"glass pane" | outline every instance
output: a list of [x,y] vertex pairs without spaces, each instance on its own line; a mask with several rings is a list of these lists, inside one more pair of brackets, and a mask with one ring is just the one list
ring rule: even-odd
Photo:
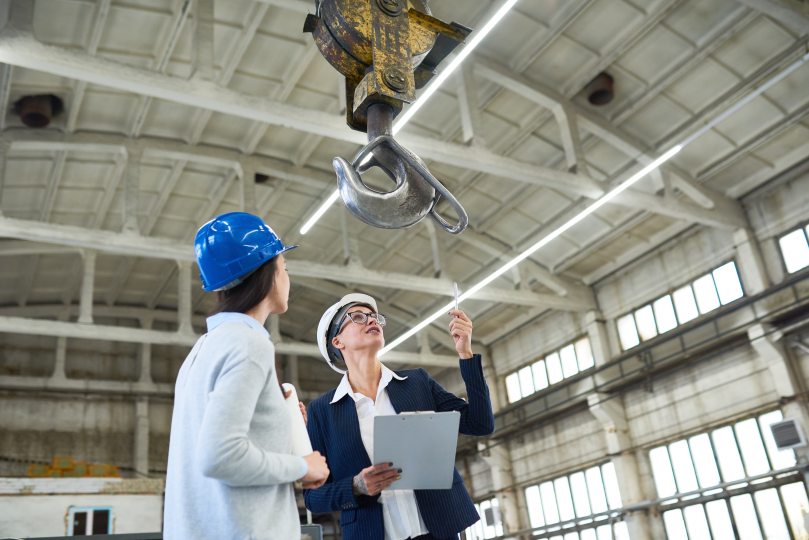
[[512,373],[506,377],[506,387],[508,399],[511,404],[519,400],[522,396],[520,388],[520,384],[519,377],[518,373]]
[[542,509],[539,488],[538,486],[531,486],[525,490],[527,509],[528,510],[530,523],[532,528],[545,525],[545,522]]
[[611,525],[602,525],[596,529],[598,540],[613,540],[612,529]]
[[686,532],[685,524],[681,510],[672,510],[663,513],[664,524],[668,540],[688,540],[688,536]]
[[555,479],[554,484],[559,512],[560,520],[565,521],[571,520],[575,518],[575,514],[569,485],[566,477],[564,477]]
[[618,319],[617,323],[620,341],[623,350],[629,349],[639,344],[639,339],[635,325],[634,318],[630,313]]
[[691,449],[691,453],[700,487],[708,487],[720,483],[720,478],[715,458],[710,444],[710,440],[708,434],[700,434],[689,439],[689,445]]
[[569,377],[578,373],[578,367],[576,359],[576,356],[573,343],[562,348],[559,352],[561,360],[564,377]]
[[594,360],[590,346],[589,339],[585,337],[579,340],[575,344],[575,350],[578,362],[579,370],[582,371],[594,366]]
[[756,420],[752,418],[738,423],[735,426],[736,433],[746,471],[748,476],[754,476],[768,472],[770,469],[765,449],[759,433]]
[[564,535],[563,540],[579,540],[579,536],[577,532],[572,532]]
[[614,466],[610,461],[601,467],[602,472],[602,476],[606,490],[606,492],[609,508],[612,509],[620,508],[622,504],[621,498]]
[[93,535],[100,534],[105,534],[109,533],[109,510],[93,510],[93,524],[92,531]]
[[681,440],[669,445],[669,452],[673,467],[679,493],[694,491],[698,489],[698,485],[694,468],[689,451],[688,445],[685,440]]
[[530,395],[534,392],[534,388],[532,372],[531,366],[527,366],[519,370],[519,376],[521,393],[523,397]]
[[614,525],[614,536],[616,540],[631,540],[628,532],[628,528],[625,522],[619,522]]
[[597,540],[596,532],[595,529],[589,529],[582,531],[580,534],[580,539],[583,540]]
[[666,497],[675,494],[677,490],[666,446],[662,446],[651,450],[649,454],[658,497]]
[[716,430],[712,434],[712,438],[717,456],[722,477],[725,482],[727,482],[740,479],[744,477],[744,470],[731,426],[727,426]]
[[777,470],[794,466],[796,464],[795,455],[793,450],[780,450],[776,447],[770,426],[773,423],[783,420],[783,416],[780,410],[776,410],[759,417],[759,423],[764,440],[765,445],[773,468]]
[[809,500],[807,497],[806,488],[802,482],[795,482],[797,483],[787,485],[780,488],[781,495],[785,506],[789,523],[795,538],[805,539],[809,537],[809,530],[807,530],[807,524],[804,518],[809,512]]
[[655,337],[658,333],[654,318],[652,307],[651,305],[647,305],[635,311],[635,319],[641,340],[647,340]]
[[742,288],[735,264],[732,261],[716,269],[712,272],[719,296],[720,302],[724,305],[737,299],[743,296]]
[[590,499],[591,506],[593,513],[599,513],[604,512],[608,509],[607,502],[600,470],[600,467],[593,467],[586,470],[585,473]]
[[781,250],[788,273],[792,273],[809,265],[809,246],[804,231],[799,229],[786,235],[779,240]]
[[543,510],[545,518],[546,524],[551,524],[559,522],[559,517],[554,489],[552,482],[545,482],[540,485],[540,491]]
[[548,387],[549,383],[544,360],[541,360],[533,364],[532,368],[535,387],[537,391]]
[[717,500],[706,503],[706,509],[712,534],[714,539],[734,538],[734,534],[726,501],[722,500]]
[[780,538],[789,539],[789,534],[778,494],[774,488],[754,493],[755,502],[757,506],[766,538]]
[[545,362],[548,373],[549,384],[553,384],[559,382],[563,379],[563,374],[558,353],[554,352],[545,358]]
[[573,500],[577,517],[583,517],[591,514],[589,499],[585,477],[583,472],[577,472],[569,476]]
[[720,305],[712,275],[708,274],[697,279],[693,284],[694,293],[696,298],[700,314],[704,314],[716,309]]
[[683,512],[688,534],[691,539],[709,539],[711,538],[704,508],[700,505],[695,505],[684,508]]
[[762,540],[762,534],[759,526],[755,509],[751,496],[747,494],[731,497],[730,502],[733,515],[739,534],[740,540]]
[[690,285],[687,285],[682,288],[677,290],[673,293],[673,298],[679,323],[682,324],[695,318],[699,315],[693,293]]
[[676,327],[678,323],[675,314],[671,296],[667,295],[653,302],[654,315],[657,322],[658,329],[660,333],[666,332]]

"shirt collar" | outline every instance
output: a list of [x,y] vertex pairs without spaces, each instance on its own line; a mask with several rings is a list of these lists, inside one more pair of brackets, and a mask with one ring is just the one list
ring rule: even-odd
[[258,321],[252,317],[243,313],[233,312],[220,312],[206,319],[208,332],[210,332],[225,322],[241,322],[253,329],[264,333],[269,339],[270,335],[269,332]]
[[[348,375],[344,374],[341,380],[330,403],[330,404],[334,404],[347,395],[351,397],[355,402],[360,399],[360,395],[354,393],[349,382]],[[407,377],[399,375],[382,364],[381,376],[379,386],[378,393],[386,389],[387,386],[392,379],[401,380],[407,379]]]

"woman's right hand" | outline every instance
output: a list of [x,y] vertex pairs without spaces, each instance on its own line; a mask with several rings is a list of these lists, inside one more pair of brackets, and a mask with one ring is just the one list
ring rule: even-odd
[[330,473],[329,469],[326,463],[325,457],[321,455],[317,450],[303,457],[308,467],[307,472],[301,479],[304,489],[316,489],[325,483]]

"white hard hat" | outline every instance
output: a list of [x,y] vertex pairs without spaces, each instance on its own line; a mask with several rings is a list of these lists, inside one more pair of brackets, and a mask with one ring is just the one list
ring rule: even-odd
[[328,335],[333,321],[340,311],[356,304],[368,305],[376,312],[378,312],[377,305],[375,299],[368,295],[360,293],[352,293],[344,296],[337,302],[328,308],[323,314],[319,322],[317,330],[317,342],[319,350],[329,366],[339,373],[344,374],[347,372],[334,365],[334,361],[340,359],[330,356],[329,350]]

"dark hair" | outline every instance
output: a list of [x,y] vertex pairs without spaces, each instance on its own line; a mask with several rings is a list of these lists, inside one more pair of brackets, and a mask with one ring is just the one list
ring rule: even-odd
[[217,305],[212,314],[223,312],[234,312],[245,313],[255,307],[266,297],[273,287],[278,257],[272,258],[246,277],[240,284],[232,288],[217,293]]

